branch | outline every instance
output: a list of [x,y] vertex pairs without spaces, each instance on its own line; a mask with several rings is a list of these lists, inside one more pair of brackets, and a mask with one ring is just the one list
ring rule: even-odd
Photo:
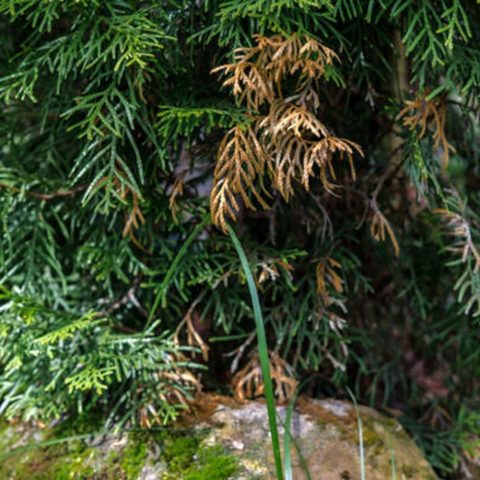
[[78,193],[86,189],[88,185],[80,185],[70,190],[63,190],[55,192],[49,193],[44,193],[28,191],[25,191],[17,187],[0,182],[0,187],[17,193],[25,193],[29,196],[41,200],[50,200],[58,198],[75,196]]

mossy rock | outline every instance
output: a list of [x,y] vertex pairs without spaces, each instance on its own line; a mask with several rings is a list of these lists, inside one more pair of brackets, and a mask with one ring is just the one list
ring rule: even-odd
[[[155,433],[133,433],[118,435],[95,435],[92,425],[99,426],[98,420],[81,419],[84,425],[64,424],[54,428],[39,430],[23,425],[0,425],[0,478],[18,480],[89,480],[227,480],[276,479],[271,449],[266,408],[261,402],[251,402],[240,405],[227,398],[206,395],[198,401],[187,422]],[[297,410],[293,416],[291,430],[301,455],[292,447],[293,479],[300,480],[308,478],[302,465],[307,464],[311,478],[318,480],[360,480],[359,436],[356,410],[350,403],[331,400],[300,399]],[[369,408],[359,407],[359,413],[362,425],[362,435],[366,476],[370,480],[391,479],[393,469],[398,480],[436,480],[436,476],[413,441],[395,419],[384,416]],[[279,417],[285,417],[285,408],[278,408]]]
[[[85,433],[81,434],[67,426],[39,430],[24,424],[4,425],[0,436],[0,480],[87,480],[91,479],[106,480],[228,480],[238,471],[238,464],[235,457],[226,453],[221,446],[205,446],[201,443],[205,437],[204,430],[192,429],[178,431],[174,430],[160,434],[134,433],[119,435],[97,435],[92,432],[92,436],[85,438]],[[68,436],[60,436],[67,432]]]

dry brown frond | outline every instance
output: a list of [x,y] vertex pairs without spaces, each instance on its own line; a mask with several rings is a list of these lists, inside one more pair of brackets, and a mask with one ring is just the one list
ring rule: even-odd
[[352,180],[356,180],[356,175],[353,162],[353,155],[355,151],[363,157],[363,153],[359,145],[348,140],[332,136],[328,136],[312,144],[307,157],[304,161],[302,176],[302,183],[307,191],[309,188],[309,178],[314,175],[313,167],[316,166],[320,169],[320,177],[324,186],[327,190],[331,190],[332,184],[326,179],[329,174],[335,181],[336,177],[332,162],[334,153],[340,153],[340,159],[347,158],[350,168]]
[[370,200],[370,205],[372,210],[372,214],[370,222],[370,230],[372,235],[375,240],[380,241],[385,241],[387,234],[394,249],[395,254],[398,258],[400,252],[400,248],[397,239],[393,230],[389,222],[380,210],[374,200]]
[[[318,175],[324,187],[332,194],[336,185],[331,181],[337,179],[333,162],[335,155],[348,159],[352,176],[355,180],[353,154],[363,152],[357,143],[334,136],[312,110],[319,107],[319,98],[311,86],[311,81],[323,76],[328,65],[332,65],[337,58],[335,52],[306,35],[295,34],[289,37],[277,35],[271,37],[255,36],[255,46],[236,50],[234,63],[215,68],[213,72],[224,72],[229,76],[223,85],[232,87],[234,95],[245,104],[253,126],[245,127],[237,126],[227,133],[220,145],[210,203],[213,222],[225,232],[227,219],[236,220],[240,201],[249,209],[255,209],[252,199],[264,209],[268,208],[266,197],[268,193],[262,183],[264,175],[268,175],[274,188],[288,201],[294,194],[294,187],[296,182],[309,191],[311,177]],[[293,75],[297,76],[296,94],[287,100],[283,100],[282,88],[285,80]],[[268,114],[263,118],[258,115],[258,109],[263,105],[268,105]]]
[[201,352],[204,362],[208,361],[209,347],[202,337],[197,327],[202,325],[202,320],[197,310],[197,307],[205,295],[205,290],[193,301],[182,320],[179,324],[173,336],[173,340],[177,345],[181,346],[180,335],[185,326],[187,337],[187,344],[191,347],[198,348]]
[[127,215],[124,228],[122,234],[123,237],[129,237],[133,242],[138,242],[134,235],[134,231],[138,229],[140,225],[145,223],[145,219],[139,206],[139,197],[135,192],[131,191],[132,207],[130,211]]
[[333,65],[334,60],[340,60],[335,52],[307,35],[294,34],[286,38],[280,35],[269,38],[257,36],[258,45],[268,52],[262,59],[268,63],[261,65],[272,75],[272,79],[276,86],[279,94],[281,94],[281,84],[286,75],[291,75],[300,74],[296,91],[304,89],[309,80],[321,78],[325,73],[325,65]]
[[209,351],[210,347],[208,345],[203,339],[195,327],[195,322],[193,320],[200,321],[200,316],[194,308],[190,308],[176,329],[173,339],[174,342],[180,345],[180,341],[179,338],[182,331],[185,327],[187,339],[187,344],[191,347],[198,348],[201,352],[203,360],[207,363],[209,356]]
[[265,262],[264,262],[259,265],[261,269],[260,273],[257,280],[259,284],[260,284],[268,280],[275,281],[280,275],[280,273],[278,269],[275,264],[269,264]]
[[[131,204],[131,208],[129,212],[125,214],[125,222],[122,234],[123,237],[129,237],[131,241],[135,243],[139,248],[144,249],[135,237],[134,233],[141,225],[145,224],[145,219],[140,207],[140,198],[138,194],[129,188],[127,184],[121,182],[120,178],[115,177],[112,181],[108,177],[102,177],[96,182],[95,187],[98,188],[104,187],[106,188],[110,185],[110,181],[112,182],[115,192],[119,199],[127,203]],[[120,176],[127,176],[122,172],[120,172]]]
[[341,270],[341,264],[331,257],[329,257],[318,262],[316,269],[317,292],[321,297],[326,307],[332,304],[333,300],[330,294],[328,286],[333,287],[334,291],[338,293],[343,293],[343,281],[339,274],[334,270],[336,269]]
[[277,94],[282,99],[282,83],[287,76],[299,75],[296,92],[303,90],[310,80],[321,78],[325,73],[325,67],[333,64],[334,60],[339,60],[335,52],[307,35],[294,34],[288,37],[277,35],[270,37],[255,35],[256,46],[238,48],[235,52],[235,62],[214,68],[211,73],[222,72],[228,76],[223,85],[232,88],[233,93],[248,109],[257,111],[263,104],[272,102]]
[[185,187],[184,181],[185,173],[178,175],[175,179],[172,189],[169,195],[169,207],[174,220],[177,224],[178,219],[177,216],[179,212],[180,208],[177,201],[177,197],[181,197],[184,192],[184,185]]
[[[344,292],[343,281],[340,275],[342,265],[336,260],[331,257],[327,257],[318,262],[316,268],[316,275],[317,291],[322,301],[315,318],[317,322],[323,321],[324,318],[328,319],[328,323],[331,330],[340,340],[339,344],[344,358],[348,358],[348,346],[342,338],[342,331],[346,325],[346,319],[337,313],[346,314],[347,310],[346,300],[340,294]],[[345,363],[336,358],[329,349],[326,342],[322,347],[322,351],[329,360],[334,368],[345,371],[346,367]]]
[[474,263],[474,273],[480,270],[480,253],[473,241],[472,237],[471,228],[468,222],[461,214],[450,211],[446,209],[437,209],[433,211],[441,216],[445,222],[447,227],[447,233],[455,238],[453,245],[447,249],[462,256],[462,262],[466,262],[469,256],[472,256]]
[[[131,208],[129,212],[125,214],[125,221],[124,228],[122,232],[122,237],[129,237],[131,241],[140,248],[144,249],[135,236],[135,231],[139,229],[141,225],[145,224],[145,220],[140,205],[140,196],[125,183],[121,181],[119,177],[115,177],[113,180],[113,186],[119,198],[123,201],[131,206]],[[101,179],[97,183],[98,186],[103,183],[107,184],[108,180],[106,177]],[[120,171],[119,176],[126,178],[126,174]]]
[[268,146],[268,150],[274,161],[270,170],[274,186],[287,201],[294,192],[293,187],[295,181],[301,184],[308,192],[310,178],[316,175],[317,168],[320,179],[327,190],[332,192],[335,186],[328,178],[335,180],[336,176],[333,164],[333,156],[338,152],[341,158],[347,157],[350,167],[351,175],[355,180],[355,171],[353,163],[353,156],[355,152],[363,155],[361,148],[353,142],[331,135],[327,128],[310,112],[303,106],[299,106],[289,103],[278,102],[272,105],[270,114],[259,123],[259,129],[262,134],[262,138]]
[[267,280],[275,281],[280,275],[280,269],[286,272],[290,275],[293,269],[293,266],[286,262],[278,258],[274,258],[260,263],[259,266],[261,269],[257,282],[260,284]]
[[297,137],[303,140],[307,140],[310,138],[325,137],[330,134],[327,128],[313,113],[309,111],[303,106],[299,106],[289,102],[277,101],[272,104],[270,112],[259,124],[260,129],[264,129],[271,135],[273,143],[277,143],[287,133],[291,132]]
[[[226,232],[226,222],[229,217],[234,221],[239,210],[236,194],[240,196],[247,207],[255,211],[256,207],[249,196],[250,192],[263,209],[269,209],[268,205],[262,197],[254,184],[255,180],[263,176],[267,159],[267,152],[257,138],[256,133],[250,126],[244,129],[240,126],[236,126],[229,131],[223,139],[219,148],[217,162],[214,174],[214,186],[211,193],[210,202],[213,222]],[[260,189],[265,192],[261,184]]]
[[307,86],[310,80],[317,79],[323,77],[325,73],[325,67],[328,65],[333,65],[335,59],[339,62],[339,58],[335,52],[327,47],[312,39],[309,39],[302,47],[300,50],[300,58],[294,63],[290,69],[290,73],[295,74],[298,70],[301,74],[298,85],[297,90],[302,90]]
[[273,87],[269,79],[258,68],[254,63],[245,61],[239,61],[238,63],[225,65],[213,69],[211,73],[216,73],[222,71],[233,76],[224,81],[223,85],[232,87],[233,94],[238,98],[239,102],[245,103],[247,108],[253,110],[258,111],[263,104],[273,99]]
[[[159,371],[158,376],[159,380],[164,382],[168,387],[159,393],[155,402],[147,403],[140,408],[138,413],[139,423],[142,428],[150,428],[154,426],[163,424],[161,416],[155,407],[155,404],[167,403],[171,405],[176,405],[185,408],[189,408],[190,399],[185,395],[187,390],[201,391],[201,384],[197,377],[187,368],[177,366],[176,370],[166,371]],[[187,359],[180,354],[169,355],[171,363],[186,363]]]
[[418,96],[415,100],[405,102],[406,105],[399,114],[399,118],[403,118],[403,125],[411,130],[419,128],[419,138],[423,138],[426,134],[428,129],[432,130],[435,149],[441,148],[444,167],[448,166],[450,152],[455,152],[454,148],[448,141],[445,134],[446,110],[445,97],[439,96],[427,101],[428,94],[431,92],[427,91],[422,95]]
[[[244,368],[235,375],[232,380],[232,386],[234,390],[234,396],[239,401],[260,397],[264,394],[264,384],[258,355],[254,355]],[[279,403],[286,403],[294,394],[296,390],[298,382],[294,379],[294,369],[284,360],[275,353],[270,353],[270,365],[271,375],[274,386],[274,393]]]

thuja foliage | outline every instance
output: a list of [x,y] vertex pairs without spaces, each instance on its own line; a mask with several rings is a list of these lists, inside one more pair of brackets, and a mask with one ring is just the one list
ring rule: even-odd
[[478,96],[480,89],[480,11],[475,0],[275,0],[141,1],[121,0],[0,0],[0,298],[0,414],[45,421],[89,410],[101,411],[112,425],[137,423],[147,427],[171,421],[200,388],[232,391],[240,399],[263,395],[262,375],[255,345],[255,323],[242,268],[226,231],[232,223],[248,255],[262,301],[275,392],[279,401],[287,401],[306,377],[309,395],[347,397],[349,387],[360,402],[395,410],[442,476],[468,470],[478,436],[480,277],[480,133]]

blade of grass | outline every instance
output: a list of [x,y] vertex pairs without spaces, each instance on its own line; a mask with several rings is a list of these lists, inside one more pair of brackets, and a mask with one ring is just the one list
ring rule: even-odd
[[307,463],[301,452],[300,446],[291,432],[291,425],[294,408],[299,395],[301,391],[310,381],[319,376],[319,374],[313,374],[300,383],[297,388],[287,407],[284,428],[284,458],[285,480],[293,480],[293,475],[290,448],[290,440],[294,444],[305,474],[308,480],[312,480]]
[[361,468],[361,480],[366,480],[365,467],[365,459],[363,437],[363,431],[362,422],[357,402],[355,397],[350,389],[347,386],[346,389],[350,396],[354,405],[356,415],[357,419],[357,423],[359,442],[360,470]]
[[396,470],[396,460],[395,451],[392,447],[392,440],[390,434],[387,433],[387,445],[389,449],[390,453],[391,476],[391,480],[395,480],[397,479]]
[[390,452],[391,471],[391,476],[392,480],[396,480],[397,476],[396,475],[396,468],[395,451],[391,449]]
[[290,439],[294,440],[293,439],[293,435],[291,433],[291,423],[294,407],[296,401],[297,395],[298,389],[294,396],[290,402],[287,408],[284,427],[284,464],[285,480],[293,480],[292,464],[291,457]]
[[313,374],[303,381],[297,388],[287,407],[284,428],[284,458],[285,480],[293,480],[293,477],[290,448],[290,442],[291,440],[296,449],[305,474],[306,474],[307,480],[312,480],[307,463],[302,454],[299,446],[291,432],[291,424],[294,408],[299,395],[301,391],[310,381],[319,376],[319,374]]
[[259,358],[263,378],[271,438],[273,454],[275,463],[276,472],[278,480],[284,480],[283,474],[281,454],[276,415],[276,410],[272,379],[271,380],[269,357],[264,324],[258,294],[252,272],[242,246],[232,227],[228,224],[228,232],[239,257],[246,279],[253,307],[257,334]]
[[312,480],[307,463],[301,452],[300,446],[298,444],[291,431],[291,425],[293,413],[296,401],[300,392],[303,387],[309,380],[307,380],[298,387],[294,395],[287,406],[284,426],[284,462],[285,480],[293,480],[293,474],[291,458],[290,440],[294,445],[305,473],[308,480]]

